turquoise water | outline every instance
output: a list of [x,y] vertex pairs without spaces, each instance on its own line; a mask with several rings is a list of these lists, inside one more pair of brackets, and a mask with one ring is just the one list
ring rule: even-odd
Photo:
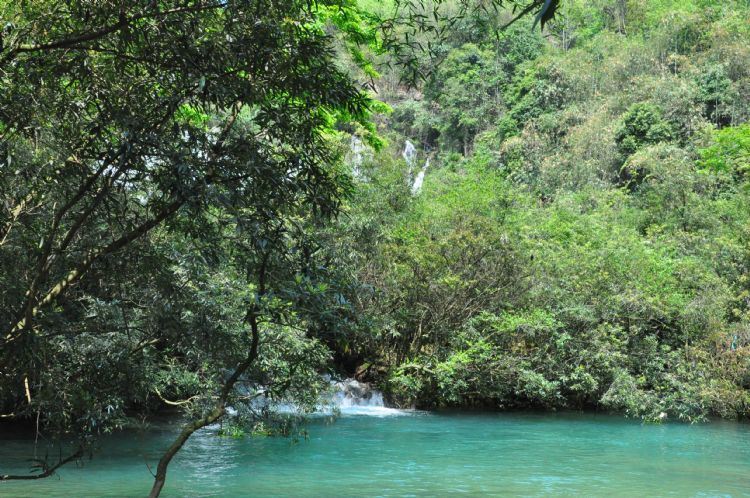
[[[317,496],[444,496],[448,495],[493,496],[750,496],[750,425],[722,422],[691,426],[678,424],[647,425],[613,416],[582,414],[421,414],[382,417],[358,416],[343,417],[331,424],[320,420],[309,423],[309,438],[296,443],[285,438],[218,438],[211,429],[195,435],[172,464],[164,496]],[[0,483],[0,497],[27,496],[145,496],[152,480],[145,462],[153,463],[174,433],[167,429],[121,434],[105,439],[94,459],[60,470],[59,475],[42,481]],[[0,441],[0,472],[23,470],[32,446],[5,433]]]

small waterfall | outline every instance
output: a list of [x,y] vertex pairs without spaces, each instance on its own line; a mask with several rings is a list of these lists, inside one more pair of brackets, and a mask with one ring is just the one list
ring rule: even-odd
[[358,381],[354,379],[345,379],[341,381],[331,381],[331,385],[333,392],[331,403],[342,415],[359,415],[383,417],[408,414],[408,411],[385,407],[382,393],[374,389],[369,385]]
[[430,163],[429,156],[426,160],[424,165],[419,172],[416,177],[411,189],[412,194],[415,195],[419,193],[421,189],[424,179],[425,175]]
[[416,162],[417,155],[417,151],[414,145],[410,140],[406,140],[404,150],[402,156],[406,162],[408,167],[408,175],[410,179]]
[[410,185],[411,183],[411,191],[412,195],[418,194],[421,190],[427,170],[430,164],[429,156],[426,160],[423,166],[415,176],[414,175],[418,153],[416,148],[410,140],[406,140],[404,149],[402,156],[406,162],[408,167],[407,174],[407,180]]
[[364,161],[364,153],[367,149],[361,139],[355,135],[352,135],[350,143],[350,147],[349,160],[352,165],[352,172],[355,178],[360,179],[363,177],[361,167]]
[[[351,378],[340,380],[333,379],[327,374],[322,377],[330,386],[328,392],[322,396],[314,415],[368,416],[383,417],[412,414],[414,411],[391,408],[385,406],[382,393],[369,385]],[[265,387],[258,385],[241,385],[237,387],[238,393],[244,396],[253,398],[248,407],[258,413],[266,409],[278,414],[299,415],[303,414],[302,410],[290,400],[271,400],[265,396]],[[227,412],[232,416],[238,415],[238,410],[234,407],[227,407]]]

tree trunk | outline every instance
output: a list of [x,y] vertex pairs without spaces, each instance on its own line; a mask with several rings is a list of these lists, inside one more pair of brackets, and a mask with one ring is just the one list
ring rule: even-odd
[[97,260],[121,249],[148,232],[178,210],[184,202],[182,199],[177,199],[167,206],[153,218],[149,220],[102,248],[91,252],[82,260],[76,268],[70,270],[68,274],[54,285],[38,303],[25,311],[22,318],[16,323],[5,336],[6,343],[15,341],[23,330],[30,324],[30,320],[35,317],[43,307],[50,304],[63,294],[68,288],[79,280]]
[[217,405],[215,409],[205,416],[189,423],[185,426],[180,434],[161,458],[158,464],[154,483],[148,498],[155,498],[159,496],[166,481],[167,468],[172,459],[194,432],[202,428],[215,422],[224,415],[224,404],[221,400]]
[[[235,368],[234,372],[225,383],[216,405],[212,411],[200,418],[187,423],[177,438],[162,456],[158,464],[154,482],[148,498],[158,498],[165,484],[168,466],[173,458],[194,432],[219,420],[225,413],[226,402],[235,384],[251,365],[257,357],[259,341],[258,314],[252,308],[248,313],[248,320],[251,326],[252,342],[247,358]],[[264,287],[261,286],[261,293]]]

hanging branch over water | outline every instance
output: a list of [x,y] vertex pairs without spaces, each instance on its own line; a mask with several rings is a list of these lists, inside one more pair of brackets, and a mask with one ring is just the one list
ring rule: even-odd
[[266,292],[266,278],[267,266],[270,255],[270,251],[263,255],[258,275],[258,290],[256,302],[252,303],[247,313],[246,320],[251,332],[251,345],[246,358],[236,366],[231,376],[225,381],[220,394],[212,410],[201,417],[186,424],[178,436],[158,462],[154,483],[148,498],[155,498],[159,496],[166,482],[167,470],[172,459],[187,441],[196,431],[214,423],[225,415],[228,400],[233,391],[235,385],[257,359],[260,339],[258,303],[262,302]]
[[84,449],[80,446],[75,452],[68,456],[59,460],[56,464],[49,466],[45,460],[35,460],[39,469],[42,471],[38,474],[22,475],[0,475],[0,481],[15,480],[35,480],[49,477],[55,474],[56,470],[70,462],[80,459],[84,453]]

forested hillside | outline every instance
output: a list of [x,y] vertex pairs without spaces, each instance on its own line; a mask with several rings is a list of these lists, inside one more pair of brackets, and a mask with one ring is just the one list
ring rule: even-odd
[[[750,415],[750,190],[750,10],[745,2],[583,1],[566,3],[561,15],[542,32],[531,30],[532,19],[523,20],[496,34],[510,14],[495,19],[482,14],[462,18],[439,48],[442,58],[422,61],[428,77],[415,89],[401,86],[398,71],[386,71],[375,87],[392,108],[379,125],[389,145],[384,154],[362,154],[357,196],[348,206],[339,234],[354,251],[351,260],[366,291],[357,295],[359,309],[373,321],[367,335],[347,339],[389,389],[395,401],[425,407],[445,406],[599,408],[651,419],[667,416],[695,422],[713,414],[731,418]],[[410,187],[424,167],[424,185],[415,194]],[[416,158],[407,161],[406,140],[416,145]]]
[[304,413],[317,410],[333,378],[355,377],[381,387],[390,403],[400,407],[509,409],[520,408],[600,410],[652,421],[704,421],[713,416],[735,419],[750,417],[750,5],[745,0],[521,0],[409,2],[251,0],[0,2],[0,420],[59,447],[36,463],[39,479],[92,451],[99,436],[176,411],[185,424],[156,467],[153,497],[164,487],[168,463],[195,431],[222,421],[222,433],[289,433],[290,425],[275,426],[274,403],[289,403]]

